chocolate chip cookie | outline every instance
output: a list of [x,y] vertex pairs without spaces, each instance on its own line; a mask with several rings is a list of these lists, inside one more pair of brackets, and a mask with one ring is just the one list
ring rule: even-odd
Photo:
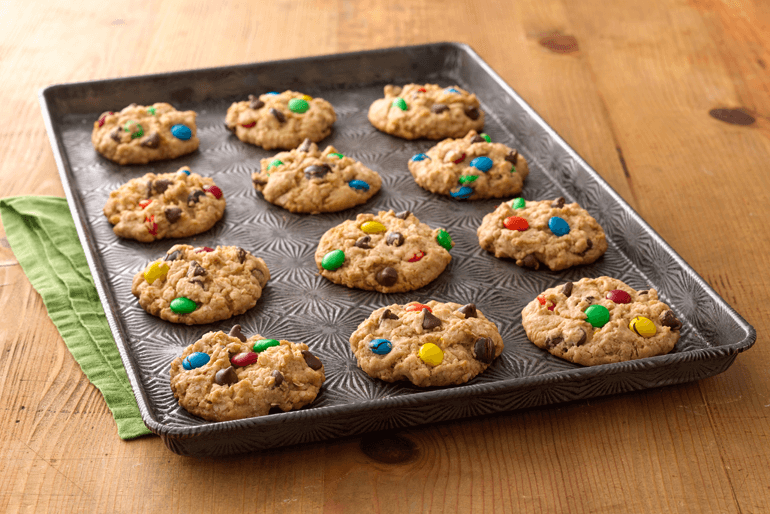
[[670,308],[658,299],[657,291],[653,289],[637,291],[619,280],[608,277],[584,278],[574,283],[570,282],[546,290],[523,309],[522,320],[527,336],[534,344],[556,356],[578,364],[587,366],[639,359],[668,353],[673,349],[679,338],[679,331],[682,325]]
[[489,320],[472,304],[442,303],[430,301],[425,304],[414,302],[404,305],[392,305],[378,309],[367,318],[350,337],[351,348],[362,370],[372,377],[389,382],[407,380],[420,387],[453,385],[465,383],[484,371],[503,350],[504,344],[495,324]]
[[410,159],[408,167],[418,185],[431,192],[449,196],[457,200],[470,200],[505,197],[520,193],[525,179],[529,172],[527,161],[516,151],[500,143],[493,143],[487,134],[479,135],[475,130],[471,130],[461,139],[445,139],[424,153],[417,154]]
[[106,158],[119,164],[144,164],[153,161],[172,159],[195,151],[199,145],[196,124],[196,113],[192,111],[178,111],[168,103],[156,103],[151,106],[130,105],[118,112],[109,111],[102,114],[94,124],[92,135],[92,142],[95,149]]
[[221,190],[212,179],[191,172],[189,167],[182,167],[178,172],[162,174],[149,173],[139,178],[133,179],[112,192],[103,210],[104,214],[112,225],[115,235],[144,242],[151,242],[159,239],[185,237],[204,232],[213,226],[223,215],[226,205],[226,201]]
[[369,169],[361,163],[341,154],[334,147],[328,146],[322,153],[310,139],[306,139],[297,149],[280,153],[271,158],[261,160],[261,171],[252,175],[254,187],[264,195],[265,200],[296,213],[318,213],[340,211],[364,203],[380,190],[381,182],[379,174]]
[[242,141],[259,146],[267,150],[276,149],[291,149],[297,147],[307,138],[314,142],[319,142],[330,134],[336,118],[335,110],[330,103],[320,98],[313,98],[298,92],[288,90],[281,93],[273,92],[257,96],[249,95],[249,100],[233,103],[227,111],[225,125]]
[[429,283],[439,276],[452,259],[449,251],[454,246],[451,237],[444,229],[432,229],[418,220],[416,216],[407,211],[396,214],[392,210],[387,212],[381,211],[377,214],[359,214],[355,220],[348,220],[326,232],[321,238],[315,257],[321,275],[335,283],[358,289],[373,290],[384,293],[412,291]]
[[374,127],[383,132],[409,140],[421,138],[438,139],[449,137],[461,138],[471,130],[481,130],[484,125],[484,112],[480,110],[480,104],[475,95],[455,86],[443,88],[434,84],[408,84],[403,86],[388,85],[384,87],[384,98],[373,101],[368,113],[368,119]]
[[171,388],[180,405],[189,412],[210,421],[225,421],[267,415],[273,407],[285,411],[298,409],[314,401],[325,379],[324,368],[320,360],[310,352],[307,345],[283,340],[267,339],[260,335],[253,335],[247,339],[241,332],[240,325],[235,325],[228,335],[221,331],[207,333],[199,340],[185,349],[182,354],[170,364]]
[[270,275],[265,262],[242,248],[234,246],[200,247],[194,248],[188,245],[175,245],[169,249],[164,257],[151,263],[133,277],[132,292],[138,299],[140,306],[150,314],[174,323],[201,324],[222,320],[241,314],[255,306]]
[[594,218],[576,203],[566,203],[563,197],[555,200],[525,201],[522,197],[503,203],[492,212],[486,215],[477,231],[480,246],[500,258],[513,258],[519,266],[538,269],[541,263],[555,271],[578,265],[592,263],[604,254],[607,248],[606,236],[602,228]]

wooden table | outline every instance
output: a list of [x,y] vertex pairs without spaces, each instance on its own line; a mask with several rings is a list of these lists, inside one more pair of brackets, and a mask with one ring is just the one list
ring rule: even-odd
[[567,140],[759,333],[756,345],[725,373],[697,383],[449,423],[223,459],[199,460],[172,455],[156,436],[122,443],[100,393],[89,383],[66,348],[4,239],[0,240],[0,507],[3,512],[453,512],[613,512],[770,513],[770,375],[768,342],[770,290],[770,172],[770,6],[761,0],[580,0],[477,0],[464,2],[377,0],[238,2],[80,0],[24,2],[0,2],[0,195],[63,194],[35,93],[50,84],[447,40],[467,42]]

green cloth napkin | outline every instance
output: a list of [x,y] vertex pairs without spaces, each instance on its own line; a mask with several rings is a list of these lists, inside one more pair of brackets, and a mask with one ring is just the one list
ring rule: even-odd
[[0,199],[0,212],[8,241],[23,270],[42,298],[50,317],[58,329],[68,348],[89,380],[100,390],[116,422],[119,437],[125,440],[132,439],[151,433],[144,424],[94,284],[66,199],[55,197],[20,196]]

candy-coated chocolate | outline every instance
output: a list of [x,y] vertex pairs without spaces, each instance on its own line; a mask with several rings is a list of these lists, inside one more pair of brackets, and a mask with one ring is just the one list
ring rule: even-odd
[[171,131],[172,135],[178,139],[183,140],[189,140],[192,136],[192,130],[185,125],[181,124],[176,125],[172,126]]
[[470,166],[480,170],[480,171],[485,172],[489,171],[493,167],[494,163],[489,157],[484,156],[480,156],[475,158],[470,162]]
[[203,191],[209,192],[215,196],[215,198],[220,199],[222,198],[223,194],[221,190],[218,186],[214,185],[208,186],[208,185],[203,187]]
[[272,96],[276,95],[279,95],[279,93],[274,91],[270,91],[272,92],[268,92],[264,94]]
[[[547,302],[544,296],[538,296],[537,299],[541,305],[546,305]],[[549,311],[554,311],[555,307],[555,303],[554,305],[553,303],[547,307]]]
[[341,250],[332,250],[325,255],[322,260],[322,267],[326,270],[333,271],[337,269],[342,266],[345,260],[345,253]]
[[150,205],[153,201],[152,199],[148,199],[139,202],[139,206],[143,209]]
[[263,339],[257,341],[253,346],[253,351],[258,353],[262,352],[271,347],[280,345],[280,341],[273,339]]
[[189,355],[183,359],[183,365],[184,369],[189,370],[195,369],[203,366],[210,361],[210,357],[207,353],[199,352],[194,352]]
[[168,264],[165,262],[155,262],[145,271],[144,276],[145,280],[151,285],[155,280],[165,277],[170,269]]
[[430,313],[432,310],[429,306],[419,303],[413,303],[408,305],[407,305],[404,310],[407,311],[422,311],[423,309],[427,309]]
[[145,217],[145,218],[144,222],[148,224],[148,232],[152,235],[157,235],[157,231],[158,227],[156,222],[155,221],[155,216],[156,215],[152,214],[148,217]]
[[135,139],[144,136],[144,131],[142,125],[135,121],[127,121],[124,126],[124,131],[131,134],[131,139]]
[[241,125],[242,127],[247,128],[251,128],[255,126],[256,126],[256,121],[251,121],[253,122],[243,123]]
[[106,120],[106,117],[115,113],[110,111],[105,113],[98,119],[98,126],[101,127],[103,126]]
[[415,155],[409,160],[416,162],[422,161],[426,159],[430,160],[430,157],[423,153],[420,153]]
[[288,106],[291,111],[297,113],[303,113],[307,111],[310,107],[307,101],[301,98],[293,98],[288,102]]
[[307,102],[310,102],[313,98],[311,96],[307,95],[302,95],[301,98]]
[[468,199],[472,195],[474,191],[471,187],[467,186],[462,186],[456,191],[450,191],[450,197],[457,199]]
[[188,176],[190,176],[191,173],[190,170],[186,169],[182,168],[184,169],[180,169],[178,173],[183,173]]
[[215,249],[205,246],[203,247],[199,247],[194,250],[195,253],[206,252],[213,252],[214,250]]
[[337,153],[331,153],[327,154],[330,156],[334,156],[340,159],[341,159],[345,156],[343,154]]
[[529,226],[527,220],[521,217],[514,216],[510,216],[505,219],[503,223],[506,228],[510,230],[524,231],[528,230]]
[[600,328],[610,321],[610,314],[607,308],[599,304],[595,304],[590,306],[584,311],[587,316],[587,320],[593,327]]
[[526,201],[522,198],[517,198],[512,201],[511,207],[514,209],[522,209],[526,207]]
[[178,297],[171,301],[170,308],[174,313],[179,314],[187,314],[192,312],[197,309],[197,304],[193,301],[186,297]]
[[389,340],[380,338],[378,339],[374,339],[369,342],[369,346],[372,352],[378,355],[385,355],[389,353],[392,349],[392,344]]
[[426,92],[426,89],[421,87],[417,89],[418,92],[422,92],[422,93]]
[[457,89],[450,87],[449,87],[445,89],[445,91],[451,93],[460,94],[460,90],[459,92]]
[[361,229],[364,233],[371,234],[381,233],[386,231],[388,229],[382,223],[375,221],[367,221],[361,225]]
[[401,97],[397,97],[397,98],[393,100],[392,105],[402,110],[402,111],[406,111],[407,109],[407,105],[406,101],[402,98]]
[[480,133],[482,134],[479,134],[486,142],[491,143],[491,138],[488,134],[484,133]]
[[454,246],[451,236],[443,229],[439,229],[436,238],[437,243],[449,252]]
[[147,109],[147,113],[154,116],[155,114],[156,116],[156,108],[151,106]]
[[629,329],[638,335],[647,338],[651,337],[655,335],[657,331],[655,324],[649,319],[641,316],[636,316],[638,317],[633,318],[629,324]]
[[443,360],[444,356],[443,350],[436,345],[432,343],[426,343],[420,348],[419,353],[420,358],[427,364],[434,366],[440,365]]
[[425,255],[425,251],[420,251],[419,253],[415,253],[409,260],[408,258],[408,262],[417,262],[422,259]]
[[351,180],[349,183],[349,187],[350,187],[357,190],[367,191],[371,188],[370,187],[368,183],[362,180],[356,180]]
[[631,302],[631,298],[630,294],[625,291],[616,289],[608,292],[606,298],[618,304],[627,304]]
[[235,355],[230,358],[231,364],[236,366],[243,367],[247,366],[254,363],[258,361],[258,354],[250,351],[242,352]]
[[455,164],[460,164],[465,159],[466,155],[465,153],[462,153],[461,157],[460,157],[452,162]]
[[280,166],[284,164],[281,160],[277,159],[275,159],[269,163],[267,167],[267,171],[269,171],[273,168]]
[[549,228],[554,235],[559,236],[564,236],[570,232],[570,227],[567,221],[560,217],[554,216],[549,219],[548,224]]

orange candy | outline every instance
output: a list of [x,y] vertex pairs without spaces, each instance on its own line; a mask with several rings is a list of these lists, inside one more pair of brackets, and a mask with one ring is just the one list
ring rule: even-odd
[[527,220],[521,217],[513,216],[509,216],[504,221],[504,227],[510,230],[525,231],[530,227]]

